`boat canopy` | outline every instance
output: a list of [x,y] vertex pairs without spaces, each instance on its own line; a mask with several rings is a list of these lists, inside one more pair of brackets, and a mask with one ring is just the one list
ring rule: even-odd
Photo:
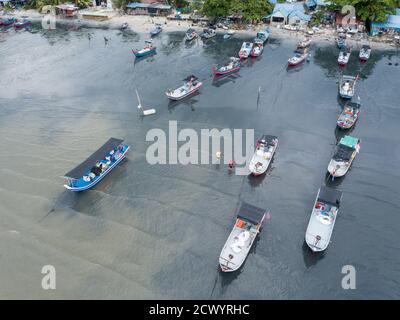
[[340,141],[340,145],[343,145],[348,147],[354,149],[357,144],[359,143],[359,139],[351,136],[344,136]]
[[97,161],[104,159],[110,151],[118,147],[124,140],[114,138],[110,138],[107,142],[96,151],[84,161],[72,170],[65,174],[65,177],[76,179],[80,179],[95,165]]
[[342,195],[342,192],[325,186],[321,186],[319,193],[318,200],[323,202],[326,203],[334,205],[339,208]]
[[194,81],[199,79],[195,76],[193,75],[191,75],[182,80],[185,81]]
[[339,161],[346,161],[350,160],[352,155],[355,149],[348,146],[340,144],[339,144],[333,157],[334,160]]
[[279,138],[276,137],[278,136],[268,135],[262,135],[260,139],[257,141],[263,143],[267,142],[265,143],[269,144],[272,144],[273,141]]
[[242,219],[246,220],[252,223],[257,224],[261,223],[262,220],[266,211],[267,210],[252,205],[248,203],[244,202],[242,202],[242,203],[237,216]]

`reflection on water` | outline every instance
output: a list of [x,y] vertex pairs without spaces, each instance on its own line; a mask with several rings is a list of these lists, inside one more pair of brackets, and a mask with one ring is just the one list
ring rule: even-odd
[[[363,139],[363,146],[349,173],[343,179],[327,180],[326,170],[336,142],[342,133],[335,130],[338,113],[345,102],[338,97],[338,80],[341,73],[337,64],[338,51],[335,45],[312,45],[310,62],[288,73],[286,66],[295,44],[292,40],[270,39],[260,59],[247,59],[239,72],[222,78],[213,78],[211,67],[237,55],[243,41],[254,38],[236,35],[227,41],[219,35],[209,41],[184,42],[184,33],[162,33],[154,39],[158,55],[141,60],[134,59],[131,49],[142,47],[148,36],[125,31],[82,27],[72,30],[67,24],[51,32],[34,25],[29,31],[2,33],[0,51],[0,154],[9,160],[0,170],[0,179],[7,182],[7,187],[0,188],[1,235],[0,250],[8,253],[7,259],[0,259],[2,289],[6,298],[194,298],[201,299],[322,298],[343,297],[356,298],[399,297],[392,279],[399,279],[399,256],[392,253],[398,251],[400,216],[392,213],[398,212],[398,175],[400,163],[398,125],[400,120],[399,95],[393,88],[399,87],[399,55],[397,51],[374,50],[370,62],[359,64],[355,47],[350,63],[343,72],[362,75],[355,93],[361,97],[363,115],[351,134]],[[170,120],[178,121],[179,127],[197,130],[217,128],[254,129],[256,136],[267,133],[277,135],[280,143],[276,159],[267,174],[259,177],[237,176],[224,165],[148,165],[145,153],[151,142],[146,141],[146,133],[155,127],[167,132]],[[275,217],[261,235],[240,271],[233,274],[220,274],[217,267],[219,254],[234,222],[236,206],[242,199],[271,211]],[[62,175],[83,160],[109,137],[121,137],[132,147],[128,158],[93,189],[80,195],[64,191]],[[326,253],[315,257],[304,246],[304,236],[316,190],[322,184],[338,187],[343,191],[343,200],[329,249]],[[199,93],[184,100],[172,103],[165,95],[165,90],[182,85],[183,78],[193,73],[204,83]],[[62,276],[54,294],[37,288],[37,270],[47,263],[53,263]],[[349,263],[363,267],[357,291],[344,293],[337,280],[342,266]],[[157,110],[156,116],[142,118],[138,114],[135,88],[139,91],[143,103]],[[376,212],[386,212],[385,219],[377,219]],[[305,272],[312,266],[314,272]]]

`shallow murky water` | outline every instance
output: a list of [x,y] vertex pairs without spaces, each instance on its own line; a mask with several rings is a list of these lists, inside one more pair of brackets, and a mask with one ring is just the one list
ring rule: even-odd
[[[345,73],[362,75],[357,90],[363,104],[361,118],[351,134],[362,139],[362,149],[345,179],[326,182],[326,169],[337,138],[336,119],[342,104],[337,94],[337,82],[340,72],[336,62],[338,51],[334,45],[312,45],[312,61],[294,70],[286,71],[286,62],[294,47],[293,40],[271,39],[261,58],[247,62],[237,75],[213,81],[211,66],[237,53],[243,39],[222,40],[219,36],[205,44],[200,40],[190,45],[184,43],[182,34],[162,34],[154,40],[159,52],[156,56],[134,63],[131,48],[142,46],[145,37],[112,30],[78,29],[49,32],[33,29],[16,33],[12,30],[0,35],[0,153],[4,161],[0,168],[0,298],[209,298],[216,299],[355,298],[399,298],[400,261],[399,250],[400,207],[399,203],[400,153],[399,145],[400,97],[400,57],[397,51],[375,51],[368,64],[360,65],[354,52]],[[225,166],[205,165],[147,165],[144,152],[151,143],[144,140],[150,128],[168,129],[168,120],[177,120],[179,128],[207,129],[216,128],[254,128],[257,136],[265,133],[278,135],[280,143],[272,168],[266,176],[255,179],[230,174]],[[222,275],[217,271],[219,253],[234,223],[235,211],[241,199],[271,210],[271,217],[242,269],[234,275]],[[111,136],[123,138],[132,147],[128,158],[97,186],[86,193],[72,194],[64,190],[62,176],[86,157]],[[343,191],[343,201],[330,246],[324,255],[312,255],[304,244],[304,235],[318,187],[325,182]],[[167,88],[177,86],[184,77],[194,73],[205,83],[201,93],[180,103],[170,104],[163,93]],[[41,287],[41,268],[49,263],[57,269],[57,290],[44,291]],[[341,289],[342,265],[353,264],[357,271],[357,290]],[[158,109],[155,117],[139,118],[136,108],[135,88],[139,91],[143,104]],[[111,39],[105,45],[104,37]]]

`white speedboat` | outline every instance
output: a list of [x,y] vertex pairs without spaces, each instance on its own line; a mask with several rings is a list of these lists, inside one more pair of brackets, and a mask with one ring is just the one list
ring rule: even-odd
[[351,53],[351,49],[349,48],[347,48],[340,51],[338,59],[338,63],[340,66],[344,66],[348,64],[350,57]]
[[202,82],[198,81],[198,80],[197,76],[191,75],[184,79],[184,84],[181,86],[175,89],[168,89],[166,92],[167,97],[172,100],[180,100],[198,91],[202,85]]
[[186,31],[185,38],[186,41],[191,41],[197,38],[198,38],[198,34],[197,33],[194,29],[190,28]]
[[355,88],[358,77],[344,75],[340,78],[339,85],[339,93],[342,98],[346,99],[350,99],[354,96],[355,92]]
[[239,52],[239,56],[241,59],[245,59],[249,57],[250,54],[253,47],[253,43],[249,42],[243,42],[242,46]]
[[262,225],[266,218],[266,210],[244,202],[243,201],[237,215],[236,222],[222,250],[219,259],[219,264],[222,272],[232,272],[238,270],[243,264],[258,234],[260,233]]
[[320,252],[325,250],[329,245],[335,223],[340,205],[341,202],[342,192],[322,185],[318,192],[311,215],[308,226],[306,231],[305,240],[310,249],[315,252]]
[[261,175],[266,172],[272,160],[278,145],[278,139],[276,136],[268,135],[263,135],[257,142],[256,149],[254,154],[250,162],[249,167],[250,172],[255,176]]
[[364,62],[368,60],[370,57],[372,50],[370,46],[368,45],[363,45],[360,51],[359,55],[359,59]]

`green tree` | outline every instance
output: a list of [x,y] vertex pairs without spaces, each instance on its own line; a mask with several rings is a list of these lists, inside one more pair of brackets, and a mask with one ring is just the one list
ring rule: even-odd
[[[120,9],[125,10],[127,5],[131,2],[133,1],[127,0],[113,0],[113,4],[116,8]],[[141,1],[135,0],[135,2],[139,2]]]
[[231,6],[231,1],[233,0],[205,0],[205,2],[202,9],[202,13],[208,17],[214,18],[219,17],[225,17],[229,15]]
[[231,13],[235,15],[240,16],[247,22],[257,22],[267,15],[272,12],[272,5],[268,1],[262,0],[232,0],[231,9]]
[[348,5],[354,6],[356,12],[356,16],[365,21],[372,21],[383,22],[387,20],[387,14],[395,13],[395,9],[399,6],[400,2],[399,0],[330,0],[334,8],[340,10],[345,6]]

